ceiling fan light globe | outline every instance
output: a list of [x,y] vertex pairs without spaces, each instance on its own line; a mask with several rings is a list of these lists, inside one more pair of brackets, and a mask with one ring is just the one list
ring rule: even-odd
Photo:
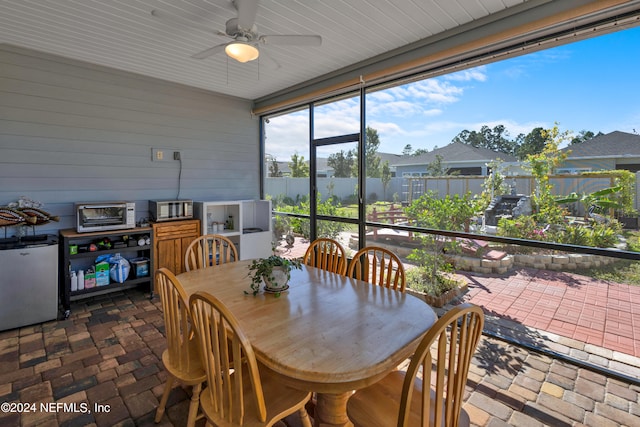
[[259,52],[257,48],[249,44],[240,42],[234,42],[229,44],[225,47],[225,51],[228,56],[242,63],[253,61],[259,57]]

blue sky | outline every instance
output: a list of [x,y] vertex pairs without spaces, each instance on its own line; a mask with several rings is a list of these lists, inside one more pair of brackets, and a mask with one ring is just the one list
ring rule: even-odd
[[[484,125],[491,127],[503,124],[513,139],[520,133],[527,133],[536,127],[551,128],[557,122],[561,131],[571,131],[576,134],[582,130],[607,133],[617,130],[631,133],[640,132],[640,27],[638,27],[458,72],[373,93],[367,96],[367,124],[378,131],[381,143],[379,151],[400,154],[406,145],[430,150],[447,145],[462,130],[479,130]],[[288,160],[293,152],[298,151],[307,158],[307,112],[273,118],[266,128],[267,140],[266,151],[280,160]],[[333,136],[357,132],[359,108],[357,100],[347,100],[315,109],[316,137]]]

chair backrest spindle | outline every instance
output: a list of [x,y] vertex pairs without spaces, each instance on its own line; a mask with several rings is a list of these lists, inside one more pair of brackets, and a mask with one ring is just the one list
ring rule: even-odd
[[304,264],[316,267],[328,271],[344,275],[347,269],[347,263],[346,252],[340,243],[333,239],[327,238],[318,238],[312,242],[305,253],[303,260]]
[[185,255],[185,267],[187,271],[198,269],[212,267],[219,264],[238,261],[238,251],[233,242],[225,236],[214,234],[209,234],[195,239],[187,248]]
[[348,268],[347,275],[373,284],[404,292],[406,283],[404,267],[401,261],[393,252],[381,247],[370,246],[361,249],[355,254]]
[[[209,392],[214,403],[214,408],[220,418],[227,422],[242,425],[244,421],[246,399],[254,399],[259,421],[264,422],[267,416],[265,401],[256,358],[250,343],[231,312],[215,297],[205,292],[198,292],[190,297],[190,306],[193,323],[200,341],[201,357],[207,373],[208,387],[202,393]],[[246,391],[243,386],[245,381],[247,375],[251,384],[251,396],[245,396]]]

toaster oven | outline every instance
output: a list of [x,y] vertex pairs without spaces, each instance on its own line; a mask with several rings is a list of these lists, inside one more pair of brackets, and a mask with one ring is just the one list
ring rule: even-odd
[[114,201],[110,202],[80,202],[75,204],[76,218],[76,227],[78,233],[128,229],[135,228],[135,202],[119,201]]
[[183,200],[149,200],[149,212],[152,219],[157,222],[164,221],[187,219],[193,218],[193,201],[191,200],[181,199]]

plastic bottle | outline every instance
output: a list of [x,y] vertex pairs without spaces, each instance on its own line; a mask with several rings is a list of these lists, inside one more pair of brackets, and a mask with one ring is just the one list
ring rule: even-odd
[[231,215],[229,215],[228,220],[228,228],[229,230],[233,230],[234,228],[234,223],[233,216]]
[[78,290],[78,278],[75,271],[71,271],[71,291],[73,292]]
[[80,290],[84,290],[84,272],[83,270],[79,270],[77,276],[77,289]]

